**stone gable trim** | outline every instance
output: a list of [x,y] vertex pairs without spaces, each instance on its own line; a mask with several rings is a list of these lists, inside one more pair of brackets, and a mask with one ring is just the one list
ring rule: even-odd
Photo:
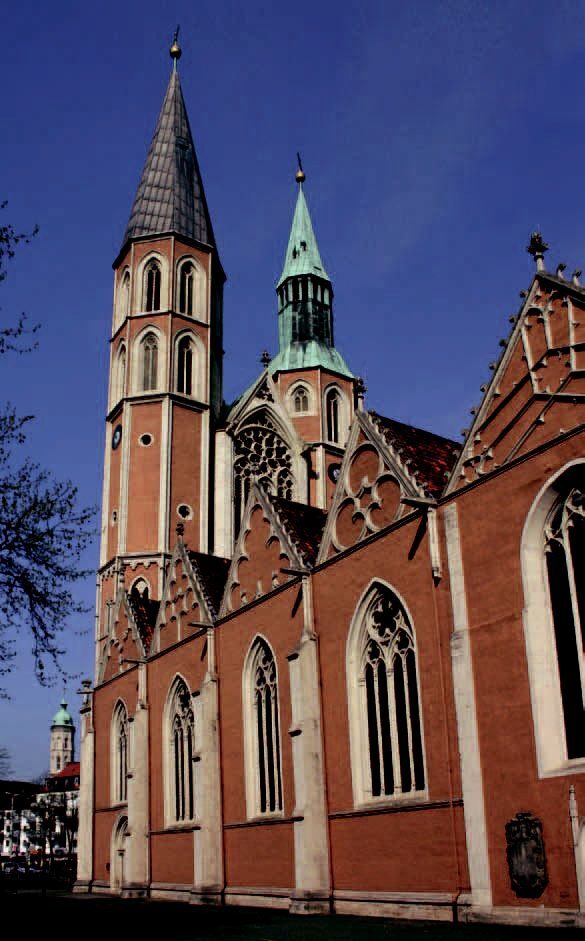
[[[283,525],[274,507],[257,481],[252,486],[244,514],[241,529],[228,572],[223,598],[218,613],[218,620],[222,619],[227,615],[232,612],[230,598],[233,588],[239,583],[236,576],[239,564],[243,560],[248,558],[245,548],[246,539],[251,531],[250,526],[252,511],[258,504],[262,508],[264,517],[271,525],[274,534],[279,540],[282,546],[286,547],[287,554],[293,563],[300,569],[305,570],[306,566],[296,546]],[[253,599],[235,610],[240,612],[250,607],[254,600],[260,599]],[[270,588],[262,597],[272,594],[276,589]]]

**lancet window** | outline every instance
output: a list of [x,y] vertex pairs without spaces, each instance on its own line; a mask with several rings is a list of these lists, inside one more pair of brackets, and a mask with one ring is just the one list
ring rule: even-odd
[[584,710],[585,676],[585,489],[573,487],[558,500],[549,515],[544,532],[544,548],[561,697],[567,756],[568,760],[585,757],[585,714]]
[[183,680],[178,680],[173,695],[169,714],[170,722],[169,732],[171,773],[170,777],[171,815],[173,820],[178,823],[194,819],[194,803],[194,719],[190,692]]
[[130,274],[128,270],[126,270],[120,283],[120,294],[118,304],[118,308],[119,322],[129,315],[130,309]]
[[195,270],[194,266],[191,262],[187,261],[180,267],[179,282],[179,312],[189,315],[193,315],[194,280],[195,278]]
[[309,411],[309,399],[307,389],[301,386],[295,390],[293,400],[294,410],[297,414]]
[[112,778],[114,803],[122,803],[127,801],[128,752],[128,718],[126,709],[122,702],[118,702],[114,714],[112,742],[113,773]]
[[156,311],[160,310],[161,284],[161,270],[159,265],[155,260],[151,260],[146,267],[144,277],[144,310],[148,312]]
[[373,799],[389,799],[424,791],[425,779],[414,632],[404,607],[398,598],[386,585],[374,586],[359,610],[350,633],[348,668],[348,686],[355,795],[358,801]]
[[291,500],[293,496],[293,482],[291,450],[278,431],[274,423],[266,412],[263,411],[252,416],[236,435],[234,443],[234,495],[235,531],[237,535],[246,503],[253,480],[258,479],[268,492],[280,497]]
[[326,432],[327,440],[334,443],[339,443],[340,416],[340,398],[337,389],[330,389],[326,395]]
[[191,340],[188,336],[183,336],[179,342],[178,348],[177,365],[177,392],[187,395],[192,395],[193,385],[193,344]]
[[280,729],[276,664],[272,651],[266,641],[258,637],[251,649],[244,677],[244,704],[246,721],[247,779],[248,811],[250,816],[282,812],[282,794],[280,740]]
[[158,374],[158,344],[156,335],[153,333],[148,333],[142,342],[142,391],[149,391],[157,388]]

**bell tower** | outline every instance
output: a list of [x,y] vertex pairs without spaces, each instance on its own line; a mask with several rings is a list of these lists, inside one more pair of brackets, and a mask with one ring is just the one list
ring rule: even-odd
[[213,478],[213,433],[222,397],[222,299],[225,276],[220,262],[179,77],[178,62],[182,53],[176,37],[169,51],[174,64],[119,254],[114,262],[114,294],[104,472],[99,595],[99,637],[107,633],[109,612],[118,584],[128,589],[138,582],[141,595],[160,599],[164,567],[175,541],[176,525],[181,522],[189,547],[204,552],[211,552],[213,527],[210,482]]
[[340,352],[335,348],[333,320],[333,286],[322,260],[304,192],[305,175],[299,156],[296,177],[298,192],[282,273],[276,287],[278,305],[279,351],[267,367],[279,388],[297,432],[308,445],[306,453],[309,463],[309,501],[312,505],[327,508],[333,493],[355,407],[356,381]]

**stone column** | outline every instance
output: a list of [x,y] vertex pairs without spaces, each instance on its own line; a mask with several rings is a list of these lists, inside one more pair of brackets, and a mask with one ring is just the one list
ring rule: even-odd
[[293,913],[326,913],[330,912],[331,882],[329,860],[327,809],[326,805],[317,638],[313,629],[312,586],[310,576],[305,575],[302,584],[304,615],[304,628],[299,647],[288,656],[291,693],[292,725],[289,731],[292,743],[295,795],[294,824],[295,870],[295,889],[290,908]]
[[200,690],[194,693],[195,761],[194,773],[195,787],[195,812],[198,825],[194,832],[194,882],[190,900],[194,904],[221,904],[224,885],[222,809],[221,794],[218,683],[215,660],[215,639],[213,627],[207,630],[208,669]]
[[149,878],[149,713],[147,701],[147,663],[138,663],[138,700],[135,714],[130,720],[130,746],[129,753],[130,765],[128,775],[128,826],[127,849],[125,863],[125,880],[122,890],[123,897],[141,897],[148,894]]
[[457,506],[453,502],[445,508],[444,517],[453,614],[454,630],[451,639],[452,666],[464,805],[464,813],[471,891],[471,903],[474,908],[492,907],[492,898],[490,868],[487,841],[487,832],[473,668],[463,562],[460,540]]
[[93,828],[95,740],[93,724],[91,681],[84,681],[84,699],[80,714],[80,763],[79,818],[77,840],[77,878],[73,891],[81,893],[90,891],[93,877]]

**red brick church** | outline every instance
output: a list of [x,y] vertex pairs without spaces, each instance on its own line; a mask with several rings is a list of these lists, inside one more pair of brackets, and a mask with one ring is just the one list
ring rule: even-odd
[[463,445],[365,409],[362,384],[333,343],[333,288],[314,235],[299,165],[296,206],[277,290],[279,352],[230,408],[222,399],[222,269],[177,70],[180,49],[175,41],[171,76],[119,255],[115,260],[94,683],[82,705],[79,890],[222,904],[274,906],[296,912],[338,912],[421,918],[513,921],[536,925],[585,924],[585,655],[585,290],[576,271],[569,279],[544,267],[546,246],[538,234],[529,241],[536,269]]

